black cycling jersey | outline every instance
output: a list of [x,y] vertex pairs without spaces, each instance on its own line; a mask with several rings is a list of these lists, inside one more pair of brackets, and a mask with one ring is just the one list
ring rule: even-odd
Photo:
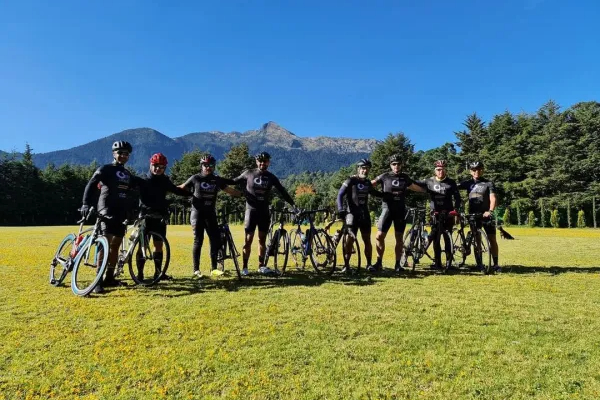
[[202,211],[215,211],[217,195],[219,190],[223,190],[229,184],[234,184],[232,180],[218,176],[214,174],[204,175],[200,173],[192,176],[184,183],[184,187],[188,188],[193,188],[193,193],[192,204],[193,210]]
[[125,216],[129,210],[133,208],[133,198],[131,189],[140,185],[140,178],[133,175],[122,165],[118,164],[107,164],[97,169],[86,186],[83,198],[83,204],[90,207],[99,183],[101,183],[101,190],[97,205],[98,212],[105,215],[112,215]]
[[469,212],[474,213],[483,213],[489,211],[490,207],[490,195],[496,193],[496,191],[494,183],[484,178],[476,180],[472,179],[460,183],[459,188],[467,191],[469,200]]
[[274,186],[277,189],[283,199],[293,207],[294,201],[275,175],[268,171],[262,171],[259,168],[247,170],[238,177],[232,180],[237,184],[245,184],[244,191],[246,199],[246,209],[259,209],[263,210],[268,209],[270,202],[269,194]]
[[343,183],[338,193],[337,200],[337,207],[339,212],[344,210],[343,202],[345,196],[348,205],[347,209],[350,213],[355,214],[359,213],[363,215],[365,211],[368,216],[368,198],[370,193],[378,197],[382,197],[382,193],[376,190],[367,178],[360,178],[357,176],[352,176]]
[[[456,182],[452,179],[447,177],[440,181],[435,176],[424,180],[417,181],[416,183],[426,189],[430,196],[430,205],[432,211],[447,211],[458,210],[461,204],[461,199]],[[453,203],[453,198],[454,200],[454,206]]]
[[392,210],[405,210],[405,197],[409,186],[415,182],[407,175],[403,173],[396,174],[392,172],[387,172],[375,178],[376,184],[381,183],[383,190],[382,207],[391,209]]
[[140,192],[140,205],[146,212],[151,213],[168,214],[168,203],[166,199],[167,192],[170,192],[182,196],[191,196],[192,193],[174,185],[167,175],[155,175],[149,172],[146,176],[141,177]]

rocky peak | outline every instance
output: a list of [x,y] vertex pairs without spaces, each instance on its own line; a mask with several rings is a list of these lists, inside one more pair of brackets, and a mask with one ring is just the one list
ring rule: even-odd
[[297,136],[296,135],[282,127],[275,122],[271,121],[267,122],[267,123],[263,124],[260,130],[266,134],[272,135],[295,136]]

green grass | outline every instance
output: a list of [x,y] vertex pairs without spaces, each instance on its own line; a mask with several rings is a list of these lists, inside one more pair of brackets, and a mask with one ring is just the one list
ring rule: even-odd
[[[168,235],[173,251],[170,271],[177,278],[154,289],[128,287],[111,290],[104,294],[81,299],[73,295],[69,286],[51,287],[48,283],[48,264],[59,241],[73,227],[0,228],[0,399],[152,399],[156,398],[325,399],[598,399],[600,394],[600,282],[598,255],[600,231],[508,228],[517,241],[500,241],[501,260],[506,272],[492,277],[466,271],[444,276],[423,271],[398,277],[390,273],[371,279],[322,278],[311,274],[294,273],[279,279],[254,277],[240,284],[233,277],[194,282],[191,278],[191,227],[170,226]],[[384,265],[393,266],[392,243],[390,239]],[[205,243],[201,264],[205,272],[209,254]],[[242,228],[237,226],[232,229],[241,248]],[[251,262],[257,260],[254,246]]]

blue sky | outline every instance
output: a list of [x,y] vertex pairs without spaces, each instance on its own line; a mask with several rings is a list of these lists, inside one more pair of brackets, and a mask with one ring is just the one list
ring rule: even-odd
[[36,153],[68,148],[129,128],[152,127],[171,137],[207,130],[246,131],[272,120],[300,136],[327,136],[383,139],[388,133],[402,131],[421,149],[428,149],[456,139],[453,132],[461,129],[465,116],[475,111],[486,119],[505,110],[533,112],[551,98],[565,108],[579,101],[598,100],[600,47],[599,42],[600,1],[523,0],[321,1],[123,1],[100,2],[4,0],[0,6],[0,150],[22,150],[28,141]]

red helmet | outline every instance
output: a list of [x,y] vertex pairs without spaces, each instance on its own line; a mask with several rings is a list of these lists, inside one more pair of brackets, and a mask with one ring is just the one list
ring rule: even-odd
[[164,154],[160,153],[155,153],[150,159],[150,163],[153,164],[167,165],[168,163],[167,157]]
[[210,154],[204,154],[201,159],[200,162],[202,164],[215,165],[216,163],[216,159]]
[[447,166],[447,164],[446,160],[438,160],[434,162],[434,167],[438,168],[446,168]]

